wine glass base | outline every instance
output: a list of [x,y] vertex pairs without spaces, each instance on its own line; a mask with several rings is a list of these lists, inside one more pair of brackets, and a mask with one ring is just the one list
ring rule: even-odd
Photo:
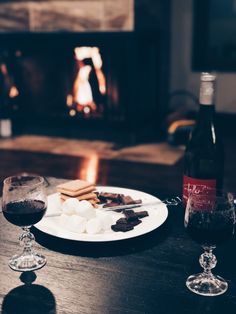
[[29,255],[24,254],[18,255],[13,256],[10,260],[9,262],[9,266],[12,270],[22,272],[29,271],[33,271],[42,268],[46,263],[47,262],[45,257],[42,255],[35,253],[33,253]]
[[188,289],[197,294],[204,296],[215,296],[223,294],[228,289],[228,285],[226,281],[222,278],[219,276],[210,275],[210,276],[203,273],[199,273],[199,274],[192,275],[187,278],[186,285]]

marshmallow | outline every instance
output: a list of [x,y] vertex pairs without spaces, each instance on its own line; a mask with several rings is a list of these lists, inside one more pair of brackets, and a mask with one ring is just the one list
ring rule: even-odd
[[70,215],[72,216],[68,216],[68,217],[65,224],[65,228],[70,231],[78,233],[82,233],[85,232],[86,224],[86,219],[82,217],[75,215]]
[[47,205],[49,209],[50,207],[50,212],[57,212],[62,210],[62,206],[60,198],[58,194],[58,193],[50,195],[49,195],[47,199],[48,203]]
[[75,209],[75,214],[76,214],[87,219],[88,220],[93,218],[96,217],[96,212],[91,203],[85,200],[81,200],[83,201],[79,201],[77,207]]
[[111,216],[107,214],[103,214],[99,216],[100,222],[101,220],[102,230],[104,230],[105,231],[111,229],[111,225],[113,224],[113,220]]
[[75,198],[69,198],[63,202],[62,207],[62,212],[67,215],[71,215],[75,214],[76,208],[78,207],[79,203],[79,201]]
[[64,227],[67,223],[69,216],[64,214],[62,214],[59,218],[59,224]]
[[93,218],[89,220],[86,225],[86,232],[89,234],[96,234],[100,232],[102,228],[102,226],[101,222],[99,218]]

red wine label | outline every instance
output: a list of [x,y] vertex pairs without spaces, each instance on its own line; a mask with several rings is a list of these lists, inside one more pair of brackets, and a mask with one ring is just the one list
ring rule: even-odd
[[[216,188],[216,179],[198,179],[190,177],[184,175],[183,180],[183,204],[186,205],[187,203],[188,198],[189,194],[194,190],[192,189],[197,189],[199,194],[203,193],[203,189],[205,192],[206,188]],[[204,201],[203,203],[205,203]]]

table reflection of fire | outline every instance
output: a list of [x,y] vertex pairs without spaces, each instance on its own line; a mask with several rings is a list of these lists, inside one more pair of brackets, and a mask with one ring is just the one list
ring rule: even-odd
[[[67,95],[67,104],[70,108],[70,115],[73,116],[78,112],[83,112],[88,115],[92,111],[96,111],[97,105],[94,100],[93,92],[92,87],[90,83],[90,79],[91,73],[94,69],[98,84],[99,91],[101,95],[106,95],[106,79],[102,69],[103,64],[99,49],[96,47],[77,47],[74,51],[78,67],[78,71],[73,85],[73,95]],[[90,59],[92,65],[85,63],[85,59]]]
[[83,159],[81,164],[79,168],[78,178],[89,182],[96,183],[98,178],[99,166],[99,158],[97,154],[91,152],[90,156],[87,158]]

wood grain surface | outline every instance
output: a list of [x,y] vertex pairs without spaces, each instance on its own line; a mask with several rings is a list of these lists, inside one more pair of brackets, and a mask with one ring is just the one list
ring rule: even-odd
[[[200,271],[198,260],[201,250],[199,246],[190,240],[185,232],[183,224],[184,211],[182,207],[169,207],[169,216],[166,223],[155,231],[143,236],[133,239],[111,243],[82,243],[57,239],[33,229],[37,242],[34,247],[47,257],[47,265],[36,273],[37,278],[31,278],[34,274],[25,274],[22,279],[22,274],[12,271],[8,266],[8,259],[21,250],[18,243],[20,229],[7,222],[0,213],[0,301],[2,313],[43,313],[78,314],[149,313],[166,314],[184,313],[188,314],[207,313],[235,313],[236,299],[236,256],[235,252],[236,242],[235,238],[215,250],[218,262],[215,272],[225,278],[229,284],[229,289],[224,295],[211,298],[198,296],[190,292],[185,286],[186,276]],[[181,193],[181,178],[182,166],[181,162],[173,166],[163,166],[115,161],[105,161],[101,160],[97,172],[97,183],[139,189],[160,197],[172,196]],[[48,193],[52,193],[55,189],[55,185],[68,179],[77,178],[79,173],[86,173],[86,160],[79,158],[22,152],[0,151],[1,168],[0,173],[1,182],[4,177],[11,174],[24,171],[36,172],[49,177]],[[234,190],[236,187],[234,175],[235,166],[233,154],[227,158],[225,183]],[[232,154],[232,144],[229,147]],[[21,281],[33,283],[25,284]]]

